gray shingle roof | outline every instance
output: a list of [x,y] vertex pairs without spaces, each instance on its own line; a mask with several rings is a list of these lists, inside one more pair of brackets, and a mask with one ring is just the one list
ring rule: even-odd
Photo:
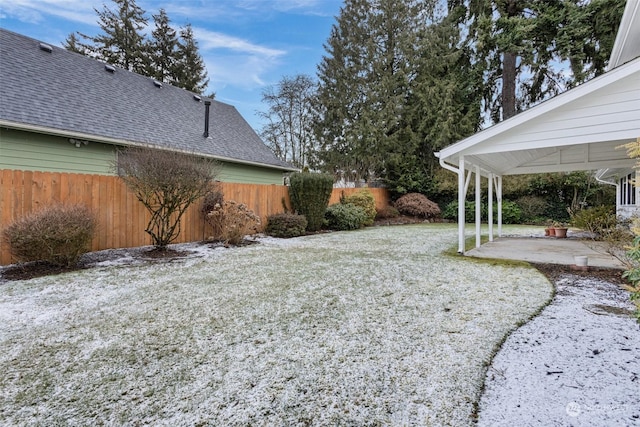
[[210,138],[203,137],[205,113],[204,97],[198,103],[192,93],[165,83],[158,89],[152,79],[116,67],[113,73],[106,71],[104,63],[54,46],[50,53],[41,49],[39,41],[0,28],[0,122],[6,126],[45,128],[59,134],[82,134],[90,136],[92,140],[118,142],[125,144],[149,144],[243,163],[256,164],[292,171],[292,166],[276,158],[255,132],[234,107],[214,100],[211,104],[209,127]]

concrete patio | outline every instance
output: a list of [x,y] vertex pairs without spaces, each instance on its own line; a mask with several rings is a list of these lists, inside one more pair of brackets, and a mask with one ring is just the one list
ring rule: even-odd
[[477,248],[467,251],[464,255],[474,257],[499,259],[520,260],[535,263],[547,263],[567,265],[577,264],[573,256],[587,256],[589,267],[625,269],[624,264],[619,260],[608,253],[606,244],[588,239],[582,239],[574,237],[565,238],[543,237],[503,237],[496,239],[492,242],[488,242]]

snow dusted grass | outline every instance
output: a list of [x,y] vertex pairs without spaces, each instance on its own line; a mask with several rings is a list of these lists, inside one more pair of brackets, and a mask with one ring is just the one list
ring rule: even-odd
[[0,286],[0,424],[137,425],[473,425],[472,415],[492,353],[506,334],[548,302],[553,288],[535,269],[478,263],[441,254],[456,242],[456,225],[418,225],[414,226],[372,228],[355,232],[323,234],[287,240],[266,238],[251,247],[200,250],[197,257],[162,264],[109,266]]

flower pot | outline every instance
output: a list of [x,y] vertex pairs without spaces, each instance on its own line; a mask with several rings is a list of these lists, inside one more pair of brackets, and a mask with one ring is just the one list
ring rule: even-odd
[[551,237],[555,236],[555,229],[553,228],[549,228],[545,229],[545,236],[551,236]]
[[588,265],[588,257],[586,256],[574,256],[575,264],[576,266],[581,267],[587,267]]
[[559,227],[561,228],[554,228],[555,236],[557,238],[566,238],[567,236],[567,228],[563,227]]

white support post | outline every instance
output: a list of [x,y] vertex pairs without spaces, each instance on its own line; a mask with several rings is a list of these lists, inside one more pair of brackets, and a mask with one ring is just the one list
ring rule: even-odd
[[476,237],[475,242],[475,247],[478,248],[481,246],[481,182],[480,167],[476,165],[475,168],[475,218],[475,233]]
[[496,188],[497,198],[498,222],[498,236],[502,238],[502,197],[503,181],[501,175],[497,177],[497,184]]
[[468,192],[470,181],[473,171],[469,170],[466,176],[465,184],[464,185],[464,190],[465,198],[466,200],[466,195]]
[[465,169],[464,156],[460,155],[459,161],[458,180],[458,253],[464,254],[465,250],[465,200],[466,196],[465,179]]
[[488,215],[489,241],[492,242],[494,237],[493,234],[493,174],[489,172],[488,179]]

